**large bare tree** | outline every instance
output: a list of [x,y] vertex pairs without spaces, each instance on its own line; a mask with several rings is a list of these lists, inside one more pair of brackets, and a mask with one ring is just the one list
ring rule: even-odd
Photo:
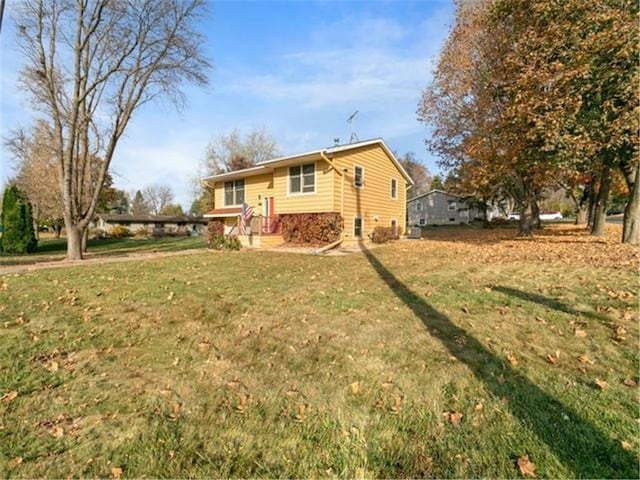
[[160,215],[163,210],[174,200],[174,194],[172,188],[168,185],[161,185],[156,184],[147,186],[143,189],[142,194],[144,201],[149,208],[152,214],[156,215]]
[[276,141],[270,133],[264,128],[256,128],[243,135],[236,129],[227,134],[221,134],[217,136],[208,144],[205,155],[204,168],[208,175],[237,170],[254,166],[258,163],[274,158],[279,154],[279,149]]
[[[23,0],[16,10],[19,38],[25,62],[20,78],[22,87],[29,93],[34,107],[42,113],[53,129],[53,147],[61,186],[63,209],[67,238],[67,259],[82,259],[82,238],[93,216],[116,147],[135,111],[147,103],[161,96],[169,97],[179,108],[185,99],[179,87],[185,80],[203,86],[207,83],[206,71],[210,66],[203,53],[204,37],[195,28],[205,9],[205,0]],[[85,176],[97,173],[96,182],[85,182]]]

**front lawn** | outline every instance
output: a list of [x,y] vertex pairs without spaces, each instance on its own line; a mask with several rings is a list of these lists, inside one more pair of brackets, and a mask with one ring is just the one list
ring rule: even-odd
[[53,269],[0,278],[0,398],[0,477],[141,477],[518,477],[528,470],[539,477],[638,477],[637,251],[609,240],[599,242],[566,227],[551,227],[534,241],[513,239],[513,230],[438,232],[429,240],[400,242],[361,254],[322,257],[269,252],[213,252],[137,262]]
[[[104,257],[147,252],[171,252],[189,249],[206,247],[206,236],[196,237],[168,237],[147,239],[131,238],[109,239],[100,240],[92,239],[88,241],[86,258]],[[63,260],[66,254],[66,241],[64,237],[56,239],[49,235],[41,236],[36,252],[25,255],[10,255],[0,253],[0,266],[23,265]]]

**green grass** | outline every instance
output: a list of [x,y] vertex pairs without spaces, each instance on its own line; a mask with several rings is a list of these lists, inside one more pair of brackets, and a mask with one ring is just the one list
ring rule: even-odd
[[[322,257],[265,252],[209,253],[145,261],[56,269],[0,278],[0,395],[16,390],[17,398],[0,402],[0,477],[110,476],[116,466],[128,477],[518,477],[517,458],[528,454],[540,477],[638,477],[638,390],[622,383],[637,376],[636,272],[634,266],[589,266],[588,257],[569,266],[534,257],[515,262],[477,257],[478,244],[425,241],[399,243],[352,256]],[[459,425],[442,416],[448,411],[464,414]],[[608,382],[604,391],[595,386],[595,378]],[[586,355],[594,363],[580,363],[579,356]]]
[[[171,252],[189,249],[206,247],[206,239],[203,235],[196,237],[169,237],[150,239],[127,238],[98,240],[89,240],[87,258],[104,257],[146,252]],[[48,261],[56,261],[64,259],[67,247],[65,238],[44,237],[39,241],[37,251],[27,255],[9,255],[0,253],[0,266],[25,265]]]

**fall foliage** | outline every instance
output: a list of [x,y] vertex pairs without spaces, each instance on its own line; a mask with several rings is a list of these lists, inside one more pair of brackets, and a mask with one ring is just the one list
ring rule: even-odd
[[521,214],[520,235],[530,235],[542,192],[551,185],[566,185],[568,189],[583,189],[576,209],[583,208],[587,187],[593,235],[602,236],[612,174],[617,168],[624,173],[630,198],[625,213],[624,243],[636,243],[640,240],[639,205],[636,178],[638,174],[638,119],[636,88],[640,73],[638,65],[636,19],[638,7],[631,1],[611,2],[580,0],[559,3],[534,0],[496,0],[489,2],[459,2],[456,14],[456,21],[442,52],[432,82],[424,92],[418,111],[420,119],[434,128],[432,138],[427,140],[427,146],[441,157],[441,165],[455,172],[469,192],[486,201],[505,193],[514,199]]

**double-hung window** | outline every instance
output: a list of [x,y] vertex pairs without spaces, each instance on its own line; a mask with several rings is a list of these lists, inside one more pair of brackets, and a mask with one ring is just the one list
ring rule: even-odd
[[230,181],[224,182],[224,202],[225,206],[243,205],[245,198],[244,192],[245,184],[244,179],[240,180]]
[[354,238],[362,238],[363,228],[363,219],[360,217],[355,217],[354,220],[354,227],[353,234]]
[[448,210],[451,211],[455,211],[457,207],[456,201],[454,200],[448,200]]
[[393,178],[391,180],[391,199],[397,199],[397,179]]
[[355,167],[354,165],[354,186],[357,188],[362,188],[364,185],[364,168],[360,166],[356,165]]
[[289,193],[293,194],[308,193],[315,193],[315,165],[313,162],[308,164],[293,166],[289,168]]

